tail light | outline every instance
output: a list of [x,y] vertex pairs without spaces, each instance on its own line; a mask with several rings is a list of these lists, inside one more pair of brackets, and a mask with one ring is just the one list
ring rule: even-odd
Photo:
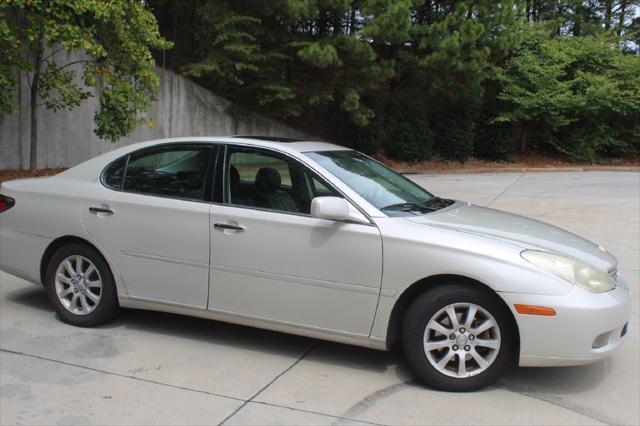
[[0,213],[1,213],[9,209],[14,206],[15,202],[13,198],[6,196],[0,194]]

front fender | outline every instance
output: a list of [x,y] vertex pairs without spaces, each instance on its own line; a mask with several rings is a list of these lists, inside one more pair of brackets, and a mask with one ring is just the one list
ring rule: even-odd
[[381,295],[371,335],[377,338],[386,338],[388,325],[393,308],[405,291],[415,283],[430,277],[442,275],[455,275],[468,278],[484,284],[497,293],[512,293],[559,296],[568,294],[572,289],[572,285],[544,272],[539,270],[521,258],[520,253],[524,248],[504,241],[473,234],[418,224],[399,218],[382,218],[375,221],[383,237],[383,275]]

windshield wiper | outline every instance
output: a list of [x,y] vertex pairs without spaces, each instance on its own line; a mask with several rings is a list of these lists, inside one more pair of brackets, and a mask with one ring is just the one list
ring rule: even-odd
[[436,211],[449,206],[455,202],[453,200],[445,199],[438,197],[433,197],[433,198],[426,200],[422,203],[418,203],[408,202],[392,204],[381,208],[381,210],[391,210],[410,211],[431,212]]
[[398,203],[389,205],[381,208],[381,210],[391,210],[412,211],[434,211],[434,209],[423,204],[414,203],[410,202],[406,202],[402,203]]
[[449,199],[445,199],[440,197],[435,196],[432,198],[427,200],[422,204],[428,207],[433,208],[437,210],[447,207],[454,203],[454,201]]

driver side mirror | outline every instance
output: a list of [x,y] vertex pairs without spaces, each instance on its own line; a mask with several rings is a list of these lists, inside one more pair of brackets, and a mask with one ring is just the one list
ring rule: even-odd
[[311,216],[316,218],[339,221],[362,223],[368,224],[369,220],[359,211],[349,204],[351,203],[341,197],[325,196],[321,197],[315,197],[311,203]]

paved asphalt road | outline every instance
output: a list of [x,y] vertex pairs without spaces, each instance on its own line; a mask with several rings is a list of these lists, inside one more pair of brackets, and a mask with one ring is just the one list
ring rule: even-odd
[[517,369],[488,390],[467,394],[451,394],[433,391],[415,383],[399,353],[386,353],[198,319],[151,312],[127,311],[113,323],[96,329],[82,329],[64,325],[55,317],[42,289],[4,273],[0,274],[0,424],[257,424],[567,424],[639,424],[640,373],[638,295],[640,280],[640,173],[607,172],[572,173],[551,173],[460,175],[411,175],[414,180],[442,196],[457,198],[533,217],[577,232],[609,248],[620,260],[621,270],[631,285],[634,303],[627,341],[615,356],[591,366],[553,369]]

